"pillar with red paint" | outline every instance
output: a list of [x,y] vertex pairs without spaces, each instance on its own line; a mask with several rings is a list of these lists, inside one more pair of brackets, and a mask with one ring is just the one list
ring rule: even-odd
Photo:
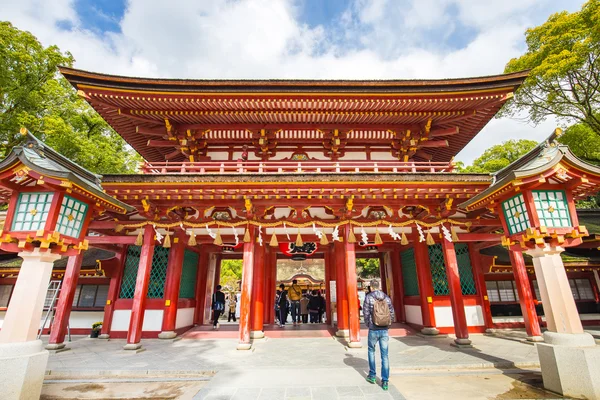
[[358,348],[362,347],[360,340],[360,317],[358,305],[359,301],[357,287],[356,263],[355,254],[355,243],[349,243],[349,234],[352,227],[351,225],[347,225],[344,230],[345,269],[347,290],[348,308],[349,338],[348,346],[351,348]]
[[265,260],[266,244],[255,246],[254,262],[253,265],[253,276],[252,297],[251,306],[252,316],[250,337],[253,339],[259,339],[264,338],[263,326],[264,322],[264,290],[265,266],[264,264]]
[[493,322],[489,298],[488,299],[481,254],[475,248],[473,244],[469,244],[469,254],[474,273],[477,292],[479,293],[481,301],[483,313],[484,321],[486,329],[493,329]]
[[196,292],[196,306],[194,320],[194,324],[201,325],[205,323],[206,291],[209,258],[209,254],[203,248],[199,256]]
[[154,228],[151,224],[145,224],[143,232],[143,242],[141,251],[131,314],[129,328],[127,336],[127,343],[124,347],[125,350],[136,350],[141,348],[140,340],[141,340],[143,322],[147,299],[148,287],[152,265],[155,245]]
[[379,260],[380,282],[381,280],[381,290],[385,293],[389,295],[387,270],[385,260],[384,253],[380,253],[378,258]]
[[469,339],[468,328],[465,311],[459,272],[454,243],[443,237],[442,244],[449,290],[449,294],[454,324],[455,336],[456,334],[455,344],[461,346],[470,346],[471,342]]
[[112,323],[114,308],[114,304],[118,298],[122,278],[125,266],[126,257],[127,257],[128,246],[124,246],[115,256],[117,267],[112,272],[110,278],[109,288],[107,296],[106,304],[104,308],[103,324],[99,338],[102,339],[109,339]]
[[421,309],[423,324],[422,333],[426,335],[436,335],[440,333],[436,326],[433,301],[434,291],[432,283],[430,262],[427,244],[424,242],[415,241],[414,246],[414,254],[416,265],[417,278],[418,282],[421,304]]
[[332,270],[331,259],[331,253],[327,247],[324,252],[325,279],[325,301],[326,307],[325,312],[327,324],[331,324],[331,307],[330,303],[331,303],[330,283],[332,279],[331,277],[332,273],[331,268]]
[[336,336],[341,337],[349,337],[348,318],[348,305],[346,277],[345,250],[344,243],[336,241],[334,245],[334,255],[336,271],[336,297],[337,319],[337,329]]
[[509,250],[509,254],[511,262],[519,299],[521,309],[527,334],[527,339],[531,341],[543,341],[542,335],[535,307],[524,260],[522,252],[519,251]]
[[393,302],[397,321],[404,323],[406,320],[404,305],[404,292],[402,272],[400,260],[400,254],[399,250],[395,249],[390,254],[391,267],[392,273],[390,278],[393,289]]
[[165,301],[162,328],[162,332],[157,336],[162,339],[171,339],[177,336],[175,330],[180,287],[183,264],[185,252],[186,240],[186,236],[184,230],[178,229],[175,233],[169,255],[165,285],[164,298]]
[[254,256],[256,244],[255,242],[256,232],[256,227],[250,225],[248,228],[250,241],[244,243],[243,250],[242,282],[241,295],[239,333],[239,342],[237,346],[237,350],[249,350],[251,347],[250,339],[251,323],[251,305],[252,297]]
[[84,252],[80,252],[79,254],[69,257],[61,286],[60,294],[57,303],[55,315],[50,334],[49,343],[45,348],[54,350],[64,348],[65,346],[64,341],[71,311],[74,297]]

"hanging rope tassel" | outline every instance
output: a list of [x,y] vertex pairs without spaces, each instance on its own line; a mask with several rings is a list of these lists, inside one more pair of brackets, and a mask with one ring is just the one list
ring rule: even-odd
[[302,247],[304,243],[303,242],[300,232],[300,229],[298,229],[298,232],[297,237],[295,242],[295,246],[298,248]]
[[270,240],[269,245],[272,247],[277,247],[279,246],[277,238],[275,233],[274,231]]
[[427,232],[426,241],[427,245],[434,245],[435,243],[435,242],[430,232],[430,231]]
[[188,246],[196,246],[197,244],[195,234],[192,228],[191,233],[188,242]]
[[374,243],[375,245],[379,245],[383,244],[382,238],[381,237],[377,229],[376,230],[376,235],[375,233]]
[[459,239],[454,227],[451,227],[451,231],[452,233],[451,238],[452,236],[452,241],[456,243],[457,241],[458,243]]
[[407,245],[409,243],[407,238],[404,232],[402,232],[401,237],[401,239],[400,244],[403,245]]
[[330,244],[329,243],[328,239],[325,233],[323,231],[323,233],[320,240],[320,245],[324,245],[323,246]]
[[217,234],[214,240],[213,244],[220,246],[224,245],[220,234],[220,229],[218,229]]
[[163,248],[170,248],[171,246],[171,242],[169,232],[166,232],[165,238],[163,244]]
[[354,233],[354,231],[352,227],[351,226],[349,231],[348,238],[348,243],[356,243],[356,237]]
[[134,243],[137,246],[142,246],[143,242],[143,234],[141,229],[140,232],[138,234]]
[[251,241],[249,230],[249,229],[248,225],[245,230],[245,232],[243,240],[246,243],[250,243]]

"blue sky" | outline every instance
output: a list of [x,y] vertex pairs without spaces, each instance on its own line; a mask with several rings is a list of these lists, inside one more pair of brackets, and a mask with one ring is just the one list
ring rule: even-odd
[[[507,62],[525,51],[524,33],[527,28],[541,24],[553,13],[564,10],[575,11],[581,7],[583,0],[168,0],[0,0],[1,18],[9,21],[19,28],[32,32],[44,45],[56,45],[74,55],[77,68],[107,73],[135,76],[217,79],[234,78],[391,79],[413,79],[467,77],[502,73]],[[468,163],[490,145],[509,139],[544,140],[559,122],[552,120],[533,126],[517,119],[494,119],[457,157]]]

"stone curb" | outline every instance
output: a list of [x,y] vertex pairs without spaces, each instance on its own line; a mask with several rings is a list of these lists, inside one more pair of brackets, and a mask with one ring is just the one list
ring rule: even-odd
[[185,376],[208,377],[214,376],[217,372],[213,370],[45,370],[45,377],[83,377],[96,377],[100,376],[104,377],[109,376],[130,377],[145,376]]
[[391,374],[404,372],[407,371],[423,371],[421,370],[436,371],[469,370],[494,369],[510,369],[533,368],[540,368],[540,362],[518,362],[514,363],[510,362],[501,362],[499,363],[482,363],[462,364],[440,365],[436,364],[432,365],[418,365],[414,366],[392,367],[389,369]]

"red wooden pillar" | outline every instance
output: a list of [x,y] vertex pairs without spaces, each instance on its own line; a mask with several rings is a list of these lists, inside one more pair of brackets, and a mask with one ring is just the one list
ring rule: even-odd
[[275,321],[275,310],[274,310],[276,290],[276,277],[277,255],[277,249],[270,248],[266,256],[265,265],[265,297],[264,304],[265,312],[264,323],[269,324],[273,324]]
[[113,270],[110,281],[106,304],[104,308],[103,324],[99,338],[104,339],[108,339],[110,336],[110,332],[112,324],[112,320],[114,311],[114,304],[118,298],[127,255],[128,246],[123,246],[122,250],[114,256],[117,260],[117,268]]
[[469,337],[461,285],[457,259],[453,242],[448,241],[444,238],[442,242],[447,279],[448,279],[449,294],[451,305],[456,338],[454,342],[458,345],[470,345],[471,341],[467,338]]
[[404,305],[404,290],[402,272],[400,258],[400,251],[396,249],[390,253],[391,266],[392,274],[390,278],[393,286],[393,302],[397,321],[404,323],[406,320]]
[[265,261],[266,243],[255,247],[253,270],[253,280],[251,304],[252,315],[251,324],[251,330],[250,337],[253,339],[257,339],[264,338],[263,326],[264,322],[263,318],[264,314],[264,289],[265,268],[264,263]]
[[48,349],[59,349],[65,347],[64,340],[69,319],[80,270],[83,257],[83,251],[78,254],[69,257],[62,283],[54,320],[50,334],[49,343],[46,347]]
[[218,253],[216,256],[216,263],[215,270],[214,283],[212,293],[216,292],[216,287],[221,284],[220,283],[221,271],[222,253]]
[[162,339],[171,339],[177,336],[175,331],[181,278],[186,242],[186,234],[182,229],[176,229],[174,237],[171,249],[170,247],[165,286],[164,297],[165,301],[162,328],[162,332],[157,336]]
[[440,332],[436,327],[433,300],[434,292],[432,284],[431,271],[427,243],[415,241],[414,246],[414,253],[416,265],[418,283],[421,303],[421,308],[423,324],[423,328],[421,332],[428,335],[436,335]]
[[[337,282],[337,277],[335,250],[335,243],[330,245],[328,253],[329,257],[330,281]],[[333,327],[334,326],[333,315],[333,308],[335,305],[337,313],[337,299],[338,295],[337,286],[336,287],[335,294],[330,290],[331,286],[331,282],[327,290],[330,295],[328,299],[329,303],[327,306],[330,308],[330,315],[331,319],[329,321],[329,325]],[[333,301],[335,298],[335,302]]]
[[341,337],[349,336],[348,327],[348,305],[345,263],[345,248],[343,243],[336,241],[334,245],[334,251],[336,270],[336,286],[337,320],[337,331],[336,336]]
[[524,260],[523,255],[520,251],[509,250],[509,253],[518,294],[521,309],[527,334],[530,341],[539,341],[543,340],[532,294]]
[[325,312],[327,324],[331,324],[331,302],[330,283],[332,279],[332,265],[331,261],[332,257],[328,247],[324,252],[325,279],[325,300],[326,308]]
[[386,267],[384,254],[380,253],[378,258],[379,260],[380,277],[381,283],[381,290],[385,293],[389,295],[388,284],[387,268]]
[[206,293],[207,289],[206,287],[208,279],[207,277],[208,273],[209,253],[205,251],[201,251],[199,258],[198,264],[198,268],[196,294],[196,305],[194,321],[195,324],[200,325],[204,324],[206,300]]
[[355,253],[355,244],[348,241],[349,237],[350,229],[352,229],[352,225],[347,225],[344,230],[345,267],[346,275],[349,322],[349,342],[348,346],[351,348],[358,348],[362,347],[360,340],[360,317],[358,305],[359,301],[357,286],[356,264]]
[[136,350],[142,347],[140,343],[141,337],[149,282],[155,245],[155,234],[153,225],[148,224],[144,226],[143,239],[143,243],[141,251],[131,314],[129,328],[127,336],[127,343],[123,348],[127,350]]
[[477,292],[479,293],[483,313],[484,321],[486,329],[493,329],[493,322],[490,304],[487,292],[481,254],[474,248],[473,244],[469,244],[469,254],[474,274]]
[[242,281],[241,294],[240,314],[239,335],[239,342],[237,348],[239,350],[248,350],[251,348],[250,337],[252,289],[253,283],[253,270],[255,247],[256,227],[250,225],[247,229],[249,230],[250,242],[244,243],[243,252]]

